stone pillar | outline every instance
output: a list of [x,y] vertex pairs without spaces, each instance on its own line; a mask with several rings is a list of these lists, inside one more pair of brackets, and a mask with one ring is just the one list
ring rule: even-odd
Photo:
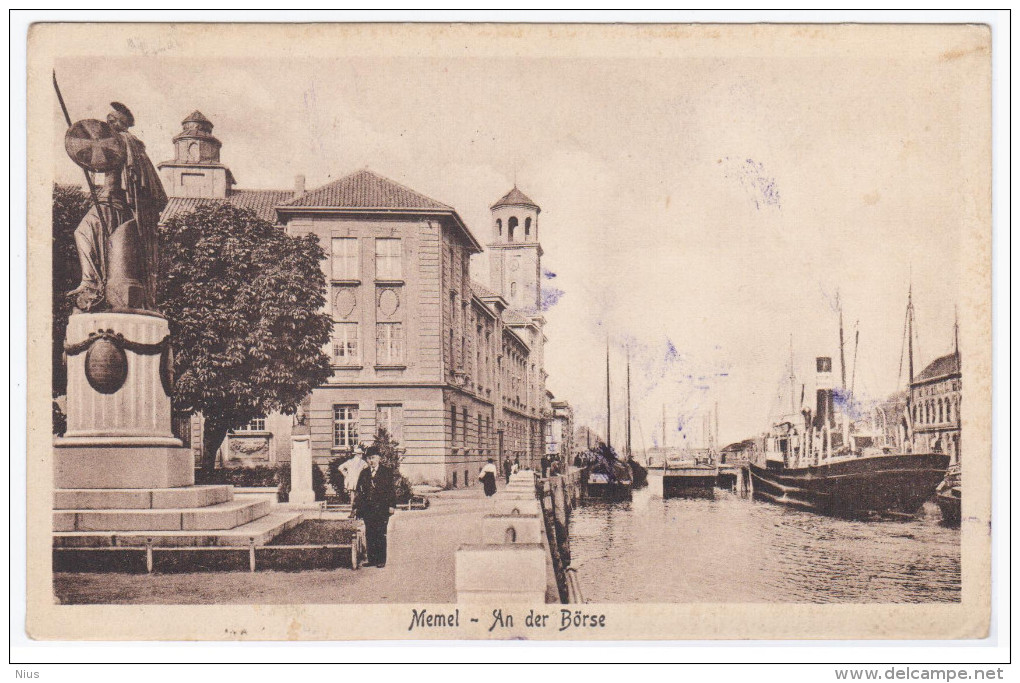
[[314,467],[310,442],[310,434],[292,434],[292,442],[290,466],[291,470],[291,490],[289,494],[289,502],[293,504],[310,504],[315,502],[315,496],[312,484],[312,467]]

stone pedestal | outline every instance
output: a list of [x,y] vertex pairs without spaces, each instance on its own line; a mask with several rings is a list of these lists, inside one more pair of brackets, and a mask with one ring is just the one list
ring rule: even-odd
[[171,433],[172,355],[167,341],[168,323],[161,316],[144,313],[104,312],[70,316],[65,344],[67,359],[67,432],[54,443],[54,475],[53,540],[55,553],[75,548],[110,548],[112,553],[128,546],[192,547],[214,545],[243,546],[264,544],[302,519],[301,513],[271,514],[269,501],[234,500],[231,486],[194,487],[194,458]]
[[159,348],[169,332],[167,321],[155,315],[104,312],[70,315],[65,341],[67,364],[67,431],[57,446],[161,446],[180,447],[182,443],[171,434],[171,358],[169,348]]
[[193,457],[171,433],[171,405],[170,401],[172,358],[167,339],[169,329],[165,318],[150,314],[102,312],[70,315],[65,342],[67,365],[67,429],[64,436],[55,440],[55,486],[60,489],[87,489],[162,488],[186,486],[194,483]]
[[293,504],[310,504],[315,502],[315,496],[312,484],[312,469],[313,465],[309,434],[293,434],[292,439],[291,459],[290,463],[291,471],[291,490],[289,496],[289,502]]

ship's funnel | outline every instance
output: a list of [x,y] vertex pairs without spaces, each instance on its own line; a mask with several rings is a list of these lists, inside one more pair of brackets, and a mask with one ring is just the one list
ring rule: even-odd
[[832,359],[828,357],[816,357],[816,410],[814,424],[815,428],[820,428],[827,424],[831,427],[835,425],[833,410],[833,390]]

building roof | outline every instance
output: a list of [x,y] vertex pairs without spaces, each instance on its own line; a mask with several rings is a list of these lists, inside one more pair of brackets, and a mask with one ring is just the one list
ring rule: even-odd
[[914,384],[928,380],[960,373],[960,359],[959,352],[954,352],[938,358],[933,361],[918,375],[914,379]]
[[515,185],[512,189],[494,204],[489,209],[494,209],[501,206],[528,206],[540,211],[540,207],[522,192]]
[[357,171],[286,202],[284,206],[297,207],[373,209],[455,211],[452,207],[437,201],[367,169]]
[[482,246],[468,228],[454,208],[367,169],[361,169],[330,183],[296,197],[276,207],[279,213],[314,212],[368,214],[427,214],[448,216],[461,231],[475,253],[482,252]]
[[482,298],[492,298],[501,297],[501,295],[495,292],[477,280],[471,279],[470,283],[474,294]]
[[205,123],[209,123],[211,128],[211,121],[204,116],[199,110],[195,110],[184,119],[181,123],[194,122]]
[[224,198],[171,197],[161,215],[161,221],[165,221],[177,215],[190,212],[200,206],[224,203],[228,203],[238,207],[251,209],[262,219],[275,223],[278,221],[274,207],[294,198],[294,190],[233,190]]

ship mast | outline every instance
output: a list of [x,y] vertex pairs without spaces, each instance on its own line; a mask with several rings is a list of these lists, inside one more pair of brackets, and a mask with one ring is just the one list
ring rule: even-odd
[[[666,406],[663,402],[662,409],[662,446],[664,450],[666,446]],[[663,452],[665,453],[665,449]]]
[[629,460],[631,457],[632,451],[631,428],[631,405],[630,364],[629,347],[628,345],[626,357],[627,361],[626,368],[626,428],[625,432],[626,438],[626,454]]
[[796,380],[794,370],[793,343],[793,336],[791,332],[790,339],[790,348],[789,369],[790,373],[789,377],[790,385],[791,415],[797,413],[795,402],[795,386]]
[[843,314],[842,307],[839,296],[838,290],[837,289],[836,299],[839,316],[839,338],[840,358],[841,380],[841,385],[845,395],[846,387],[846,370],[844,350],[844,337]]
[[914,378],[913,349],[913,341],[914,333],[913,329],[914,317],[914,310],[912,302],[912,284],[908,292],[907,320],[908,328],[908,398],[909,396],[909,388],[913,383]]
[[606,436],[606,445],[611,448],[611,412],[610,389],[610,370],[609,347],[609,343],[607,338],[606,353],[606,405],[607,413]]
[[959,329],[958,314],[958,310],[956,306],[954,306],[954,353],[958,358],[959,354]]

